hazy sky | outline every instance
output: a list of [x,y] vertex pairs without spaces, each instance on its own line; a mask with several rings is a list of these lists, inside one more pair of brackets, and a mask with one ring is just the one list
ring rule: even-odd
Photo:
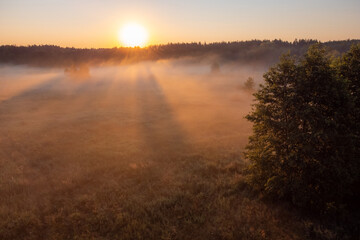
[[144,26],[148,31],[150,36],[149,43],[153,44],[173,42],[205,42],[279,38],[292,41],[296,38],[311,38],[323,41],[360,38],[360,0],[221,0],[177,0],[83,0],[0,0],[0,45],[7,44],[25,45],[34,44],[53,44],[62,46],[87,47],[109,47],[120,46],[118,39],[118,31],[126,22],[135,22]]

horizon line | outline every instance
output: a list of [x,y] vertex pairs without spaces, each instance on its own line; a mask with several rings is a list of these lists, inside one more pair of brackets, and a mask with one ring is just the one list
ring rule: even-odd
[[0,45],[0,47],[4,47],[8,46],[15,47],[38,47],[49,46],[62,48],[81,49],[112,49],[116,48],[125,49],[145,49],[153,47],[165,46],[172,45],[179,45],[194,44],[207,46],[206,45],[222,44],[241,43],[258,41],[261,42],[273,42],[278,41],[286,43],[290,43],[292,44],[298,41],[305,41],[323,43],[335,42],[348,41],[360,41],[360,38],[358,39],[355,38],[353,39],[332,40],[322,41],[317,39],[307,38],[295,38],[293,41],[283,40],[280,38],[275,38],[273,39],[257,39],[245,40],[223,41],[219,41],[209,42],[203,41],[181,42],[172,42],[148,45],[143,47],[138,46],[132,47],[121,46],[105,47],[84,47],[64,46],[53,44],[32,44],[24,45],[10,44],[6,44]]

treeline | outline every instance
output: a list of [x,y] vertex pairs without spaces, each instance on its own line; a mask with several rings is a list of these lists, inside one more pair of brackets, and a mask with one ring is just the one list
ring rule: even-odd
[[[66,67],[73,65],[88,64],[92,65],[107,64],[129,63],[148,60],[154,60],[187,57],[194,57],[202,59],[216,58],[216,60],[222,62],[235,61],[253,63],[263,63],[270,64],[275,63],[280,56],[289,51],[296,55],[303,55],[311,44],[318,43],[318,40],[297,40],[290,42],[279,40],[275,40],[271,41],[267,40],[253,40],[251,41],[230,42],[212,43],[208,44],[204,43],[182,43],[150,46],[145,48],[112,48],[90,49],[64,48],[52,45],[13,46],[9,45],[4,46],[0,46],[0,63],[23,64],[35,66]],[[331,50],[333,55],[340,55],[349,49],[352,44],[360,42],[360,40],[347,40],[343,41],[335,41],[322,43]]]
[[255,95],[256,101],[253,110],[247,117],[253,124],[253,133],[247,147],[246,156],[250,161],[250,166],[248,170],[248,181],[251,186],[270,198],[288,201],[301,209],[326,218],[333,224],[341,227],[343,235],[339,235],[337,239],[346,239],[353,236],[357,240],[360,233],[359,187],[360,183],[360,44],[354,46],[340,58],[331,58],[322,45],[317,44],[311,47],[301,59],[287,54],[282,57],[280,63],[270,69],[264,76],[264,83]]

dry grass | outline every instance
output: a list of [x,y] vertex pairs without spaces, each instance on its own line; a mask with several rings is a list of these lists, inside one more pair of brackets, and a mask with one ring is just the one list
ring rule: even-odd
[[183,72],[174,70],[171,74],[161,69],[138,66],[134,69],[93,71],[91,79],[73,81],[61,75],[20,91],[13,91],[10,96],[3,95],[0,109],[0,239],[306,239],[308,223],[304,223],[297,215],[285,207],[266,203],[251,195],[244,185],[242,152],[251,130],[249,125],[243,117],[250,109],[251,95],[237,89],[239,73],[231,74],[218,73],[214,76],[203,73]]
[[159,162],[150,166],[133,165],[123,168],[111,166],[105,168],[97,167],[78,179],[74,179],[69,183],[54,183],[50,180],[51,189],[36,188],[36,192],[29,191],[29,185],[18,184],[18,189],[11,188],[4,194],[8,199],[1,198],[3,204],[7,200],[6,208],[1,208],[1,236],[5,239],[165,239],[302,239],[302,223],[289,212],[279,207],[269,206],[251,196],[242,186],[242,165],[240,160],[224,155],[220,162],[202,155],[192,155],[175,158],[166,158],[158,159]]

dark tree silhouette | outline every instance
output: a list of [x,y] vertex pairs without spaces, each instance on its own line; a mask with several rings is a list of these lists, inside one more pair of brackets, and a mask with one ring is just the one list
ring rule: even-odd
[[[25,64],[36,66],[61,67],[68,67],[73,65],[115,63],[129,63],[141,61],[186,57],[196,57],[207,60],[209,56],[215,57],[220,63],[230,61],[236,61],[244,63],[261,63],[272,64],[276,63],[280,56],[289,51],[298,56],[303,55],[311,44],[319,42],[315,40],[296,40],[293,42],[289,42],[276,39],[272,41],[266,40],[261,41],[257,40],[232,42],[210,43],[205,44],[199,43],[181,43],[162,45],[156,45],[143,48],[115,48],[89,49],[62,48],[57,46],[49,45],[38,46],[34,45],[25,47],[9,46],[0,46],[0,63]],[[332,50],[334,54],[341,54],[348,50],[353,43],[359,43],[359,40],[349,40],[345,41],[337,41],[323,43]]]
[[317,44],[311,47],[300,61],[289,55],[283,56],[279,64],[269,70],[264,76],[265,83],[255,95],[256,101],[253,110],[247,117],[253,124],[253,133],[247,147],[246,156],[251,162],[248,172],[248,182],[258,190],[269,196],[291,201],[296,206],[324,214],[341,214],[346,215],[355,209],[351,202],[359,195],[355,188],[359,180],[359,150],[357,146],[359,136],[354,129],[353,120],[357,117],[352,114],[359,89],[355,86],[357,70],[359,66],[355,56],[358,52],[358,48],[354,48],[344,56],[341,65],[342,76],[348,76],[347,81],[339,74],[338,67],[327,54],[323,47]]

